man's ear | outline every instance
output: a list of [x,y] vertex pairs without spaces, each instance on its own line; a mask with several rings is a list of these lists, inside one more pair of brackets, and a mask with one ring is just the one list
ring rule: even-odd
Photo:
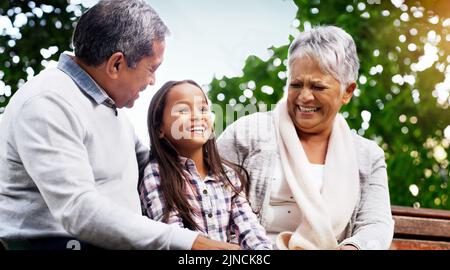
[[350,101],[353,95],[354,90],[355,92],[356,86],[357,86],[355,82],[352,82],[345,90],[342,99],[342,103],[344,104],[348,104]]
[[106,71],[110,78],[112,79],[116,79],[120,70],[123,69],[126,64],[125,58],[123,53],[121,52],[117,52],[113,54],[112,54],[110,58],[108,60],[106,64]]

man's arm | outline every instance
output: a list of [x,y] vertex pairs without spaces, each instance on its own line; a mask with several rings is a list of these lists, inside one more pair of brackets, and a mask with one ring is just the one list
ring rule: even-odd
[[147,165],[149,161],[149,153],[150,149],[146,146],[145,146],[135,133],[135,145],[136,157],[138,162],[139,172],[139,182],[144,176],[144,170]]
[[238,245],[229,243],[212,240],[204,236],[199,235],[194,242],[192,246],[192,250],[240,250],[240,248]]
[[197,237],[197,233],[151,220],[138,213],[134,213],[99,193],[96,187],[95,181],[84,140],[86,131],[83,124],[65,101],[52,96],[41,96],[25,103],[13,127],[16,147],[26,170],[37,186],[52,215],[60,222],[67,232],[79,239],[103,247],[113,249],[190,249]]

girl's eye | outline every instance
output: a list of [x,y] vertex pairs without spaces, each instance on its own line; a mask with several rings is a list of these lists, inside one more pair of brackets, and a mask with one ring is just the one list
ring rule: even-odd
[[203,112],[201,113],[208,113],[209,112],[209,108],[207,107],[202,107],[201,111]]
[[182,114],[186,114],[190,113],[189,109],[185,108],[181,108],[183,109],[179,109],[178,112]]

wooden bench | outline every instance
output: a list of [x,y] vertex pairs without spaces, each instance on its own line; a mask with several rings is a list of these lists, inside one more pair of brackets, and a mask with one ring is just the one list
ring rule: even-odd
[[450,250],[450,211],[433,209],[427,209],[423,208],[415,209],[410,207],[396,206],[392,206],[392,214],[395,221],[394,239],[391,245],[391,250]]
[[[391,250],[402,250],[406,249],[411,250],[450,250],[450,211],[431,209],[423,209],[425,208],[415,209],[410,207],[396,206],[392,206],[392,214],[395,221],[394,239],[391,245]],[[4,249],[0,241],[0,250]]]

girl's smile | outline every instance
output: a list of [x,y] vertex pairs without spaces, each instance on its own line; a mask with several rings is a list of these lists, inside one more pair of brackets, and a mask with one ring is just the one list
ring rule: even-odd
[[201,89],[191,84],[185,83],[174,86],[167,95],[166,105],[163,114],[162,124],[160,133],[173,145],[181,152],[188,149],[200,149],[209,139],[212,133],[212,125],[211,114],[205,94]]

